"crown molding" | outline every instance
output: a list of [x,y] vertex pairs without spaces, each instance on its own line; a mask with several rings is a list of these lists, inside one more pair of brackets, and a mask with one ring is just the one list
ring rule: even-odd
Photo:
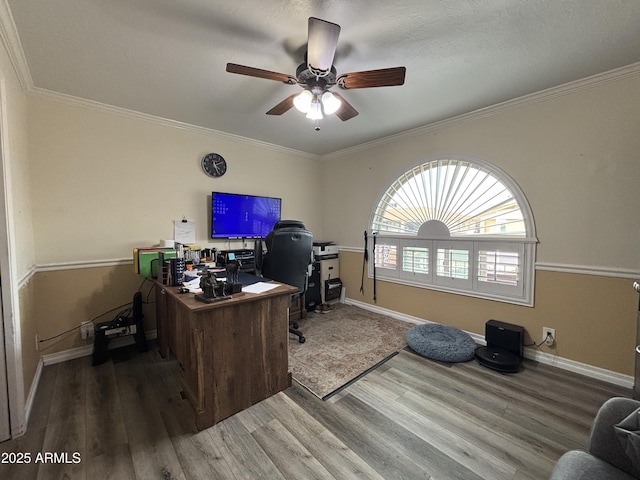
[[112,114],[131,119],[145,121],[160,125],[224,139],[234,142],[311,160],[319,160],[321,156],[241,136],[151,115],[114,106],[37,87],[34,84],[15,23],[7,0],[0,0],[0,37],[5,45],[12,64],[24,93],[29,96],[67,104],[74,106]]
[[74,106],[112,114],[131,119],[145,121],[160,125],[184,130],[209,136],[213,136],[235,142],[311,160],[319,160],[321,156],[241,136],[151,115],[61,93],[37,87],[34,84],[17,29],[7,0],[0,0],[0,37],[5,45],[12,64],[24,93],[29,96],[67,104]]
[[461,123],[495,115],[510,110],[527,106],[627,77],[640,75],[640,62],[597,74],[578,80],[513,99],[467,113],[429,124],[324,155],[317,155],[241,136],[147,114],[40,88],[34,85],[18,33],[7,0],[0,0],[0,36],[6,45],[12,63],[24,92],[28,95],[113,114],[133,119],[142,120],[162,125],[226,139],[235,142],[288,154],[312,160],[324,160],[342,157],[437,130],[450,127]]
[[6,46],[9,57],[20,84],[24,92],[28,92],[34,88],[33,82],[18,32],[9,6],[6,0],[0,0],[0,37]]
[[266,149],[311,160],[319,160],[321,156],[249,138],[212,129],[152,115],[139,112],[99,102],[69,95],[37,87],[33,87],[26,93],[30,96],[44,99],[73,106],[111,114],[135,120],[140,120],[167,127],[183,130],[208,136],[213,136],[235,142],[259,148]]
[[328,154],[323,156],[321,160],[333,159],[376,148],[388,144],[442,129],[451,127],[462,123],[496,115],[506,111],[525,107],[559,97],[595,87],[625,78],[640,75],[640,62],[590,76],[585,78],[529,94],[463,114],[378,139]]

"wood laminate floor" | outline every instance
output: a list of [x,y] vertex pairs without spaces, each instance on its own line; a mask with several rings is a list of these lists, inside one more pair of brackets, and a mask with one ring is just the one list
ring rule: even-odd
[[[556,460],[566,450],[586,447],[590,425],[600,405],[611,396],[630,396],[632,391],[526,360],[521,373],[504,375],[471,362],[449,365],[431,361],[405,350],[324,403],[298,384],[204,431],[196,432],[190,404],[181,397],[180,370],[175,360],[160,358],[155,347],[143,355],[129,348],[113,351],[112,360],[95,368],[88,357],[44,367],[27,432],[23,437],[0,444],[0,454],[7,463],[0,463],[0,479],[195,479],[453,479],[522,480],[547,479]],[[28,454],[30,463],[14,462]]]

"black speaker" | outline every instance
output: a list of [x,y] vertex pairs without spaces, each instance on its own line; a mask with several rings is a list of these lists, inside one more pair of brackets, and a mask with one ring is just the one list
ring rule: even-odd
[[487,346],[477,348],[475,352],[475,356],[479,363],[487,367],[498,371],[511,373],[518,372],[523,353],[524,328],[519,326],[502,322],[495,320],[488,320],[485,326],[485,337]]

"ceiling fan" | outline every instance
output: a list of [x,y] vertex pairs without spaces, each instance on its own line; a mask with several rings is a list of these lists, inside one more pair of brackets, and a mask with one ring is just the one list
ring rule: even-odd
[[280,115],[294,107],[306,114],[307,118],[318,120],[323,118],[323,114],[336,114],[343,122],[357,116],[359,112],[340,95],[329,90],[336,85],[342,89],[352,89],[403,85],[406,71],[405,66],[342,74],[338,75],[333,63],[341,26],[312,16],[308,20],[308,40],[305,61],[297,67],[296,76],[231,63],[227,63],[226,72],[278,81],[292,85],[301,85],[303,92],[291,95],[268,111],[267,115]]

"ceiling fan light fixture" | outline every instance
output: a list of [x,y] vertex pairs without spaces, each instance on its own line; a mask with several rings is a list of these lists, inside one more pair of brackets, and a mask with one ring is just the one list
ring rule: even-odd
[[335,86],[345,90],[404,85],[406,70],[404,66],[338,74],[333,63],[341,27],[337,24],[309,16],[308,25],[307,47],[303,62],[297,66],[295,76],[227,62],[226,72],[281,82],[302,87],[303,91],[290,95],[265,113],[269,115],[281,115],[294,107],[311,119],[316,120],[316,129],[319,129],[318,122],[325,115],[335,114],[342,122],[346,121],[358,115],[358,111],[344,98],[339,93],[331,93],[330,89]]
[[306,116],[306,118],[314,120],[319,120],[323,118],[322,111],[322,107],[320,102],[317,98],[311,103],[310,108]]
[[300,94],[295,97],[293,101],[294,105],[300,112],[305,113],[309,112],[313,99],[313,95],[311,91],[304,89]]
[[335,113],[340,107],[342,103],[340,99],[338,99],[332,92],[327,91],[322,95],[321,99],[324,111],[324,113],[329,115]]

